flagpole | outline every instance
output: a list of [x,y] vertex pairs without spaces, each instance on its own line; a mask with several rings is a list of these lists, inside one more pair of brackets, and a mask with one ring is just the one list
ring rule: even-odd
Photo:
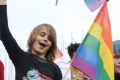
[[[63,77],[63,79],[61,80],[65,80],[67,75],[71,68],[71,62],[70,60],[70,65],[67,70],[67,71]],[[73,36],[71,31],[71,43],[73,43]]]
[[76,55],[76,53],[74,53],[74,55],[71,61],[70,62],[70,67],[68,68],[66,73],[64,77],[63,76],[63,80],[65,80],[66,77],[71,68],[72,65],[71,65]]
[[[71,66],[67,69],[67,73],[66,71],[65,76],[64,75],[62,80],[65,80],[67,75],[71,68]],[[70,63],[70,65],[71,65],[71,64]]]

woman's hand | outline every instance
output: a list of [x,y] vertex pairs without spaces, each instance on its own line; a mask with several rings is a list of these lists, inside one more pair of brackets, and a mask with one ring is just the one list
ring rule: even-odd
[[6,0],[0,0],[0,5],[6,5]]

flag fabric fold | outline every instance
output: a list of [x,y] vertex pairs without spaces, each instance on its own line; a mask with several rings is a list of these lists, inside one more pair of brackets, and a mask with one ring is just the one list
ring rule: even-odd
[[113,56],[112,39],[109,16],[107,8],[107,3],[106,1],[100,10],[94,21],[87,34],[82,43],[78,49],[75,56],[74,57],[72,61],[72,65],[81,71],[93,80],[114,80],[114,69]]

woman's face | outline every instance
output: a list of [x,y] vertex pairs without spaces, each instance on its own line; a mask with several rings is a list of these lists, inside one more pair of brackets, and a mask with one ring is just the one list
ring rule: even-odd
[[35,38],[35,40],[32,47],[32,51],[35,55],[36,54],[41,57],[44,58],[46,54],[50,48],[52,44],[51,40],[50,42],[50,36],[49,38],[50,34],[49,30],[45,27],[41,27],[38,33]]
[[115,55],[114,58],[114,65],[115,71],[116,73],[120,73],[120,53],[119,55]]

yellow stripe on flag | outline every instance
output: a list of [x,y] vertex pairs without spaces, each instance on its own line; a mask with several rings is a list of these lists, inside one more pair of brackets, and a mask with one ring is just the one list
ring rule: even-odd
[[110,78],[110,80],[114,80],[114,67],[113,58],[111,54],[111,51],[106,44],[103,39],[101,39],[100,52],[99,51],[100,55],[100,56],[103,62],[104,66],[105,69]]

